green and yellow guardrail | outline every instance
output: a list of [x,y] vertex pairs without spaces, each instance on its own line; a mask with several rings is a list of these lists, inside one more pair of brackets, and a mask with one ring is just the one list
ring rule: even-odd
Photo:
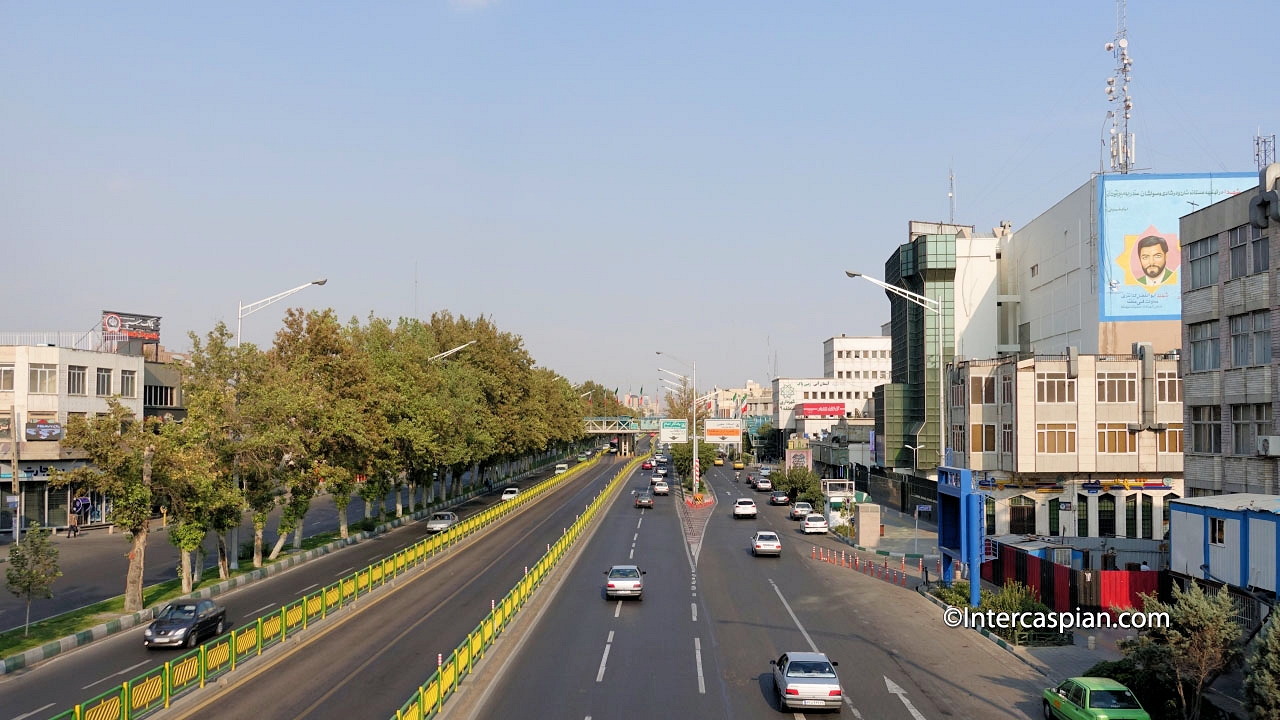
[[[529,503],[595,464],[602,455],[597,455],[520,493],[515,499],[491,507],[459,523],[448,530],[421,540],[298,600],[150,670],[112,689],[55,716],[50,720],[135,720],[167,707],[178,695],[213,681],[314,623],[460,542],[472,534]],[[495,612],[508,608],[509,596]],[[563,537],[553,548],[565,542]]]
[[473,671],[475,662],[480,659],[523,606],[551,570],[562,558],[598,512],[602,509],[617,487],[626,481],[643,460],[643,456],[636,456],[605,488],[566,532],[527,573],[450,655],[443,659],[437,669],[390,720],[423,720],[437,716],[445,702],[456,692],[461,681]]

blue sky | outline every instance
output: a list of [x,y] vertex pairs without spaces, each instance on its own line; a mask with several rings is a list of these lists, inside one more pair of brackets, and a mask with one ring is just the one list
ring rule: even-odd
[[[7,257],[0,330],[88,330],[105,309],[163,316],[163,342],[176,350],[221,319],[234,328],[237,306],[324,276],[329,282],[245,319],[245,339],[268,344],[287,306],[332,307],[344,317],[428,315],[436,309],[487,316],[521,336],[538,362],[571,378],[651,392],[657,384],[657,348],[699,363],[700,385],[768,381],[774,352],[781,375],[821,374],[821,341],[835,334],[878,334],[889,303],[876,287],[844,278],[845,267],[878,275],[912,219],[947,220],[947,170],[957,175],[957,221],[985,231],[1007,218],[1017,230],[1096,172],[1113,56],[1102,48],[1117,27],[1114,2],[526,2],[496,1],[378,3],[0,3],[0,165],[0,232]],[[1136,0],[1127,7],[1139,166],[1154,172],[1253,171],[1253,135],[1277,133],[1280,99],[1266,89],[1275,57],[1257,28],[1276,17],[1271,3]]]

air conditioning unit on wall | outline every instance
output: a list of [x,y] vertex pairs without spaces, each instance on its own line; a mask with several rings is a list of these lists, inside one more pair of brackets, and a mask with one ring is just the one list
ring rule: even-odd
[[1267,457],[1280,457],[1280,436],[1257,436],[1257,455]]

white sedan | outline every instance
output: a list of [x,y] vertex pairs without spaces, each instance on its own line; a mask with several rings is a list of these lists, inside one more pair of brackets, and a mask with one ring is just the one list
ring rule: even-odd
[[751,538],[751,551],[754,556],[771,555],[781,556],[782,548],[780,540],[778,536],[775,532],[762,530],[755,533]]
[[733,518],[744,517],[751,517],[753,518],[757,516],[757,508],[753,499],[747,498],[739,498],[735,503],[733,509]]
[[802,530],[804,534],[817,533],[821,533],[826,534],[829,530],[829,525],[826,517],[821,514],[814,513],[806,516],[802,522]]

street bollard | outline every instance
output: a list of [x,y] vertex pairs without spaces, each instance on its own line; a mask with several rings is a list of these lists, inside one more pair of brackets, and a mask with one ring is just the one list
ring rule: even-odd
[[811,559],[816,559],[816,545],[812,545],[814,546],[811,546]]
[[905,572],[906,568],[906,565],[905,554],[902,558],[901,566],[901,570]]
[[527,575],[529,571],[528,566],[525,566],[524,569],[524,574]]
[[918,572],[922,574],[924,570],[923,561],[923,559],[919,557],[918,562]]

